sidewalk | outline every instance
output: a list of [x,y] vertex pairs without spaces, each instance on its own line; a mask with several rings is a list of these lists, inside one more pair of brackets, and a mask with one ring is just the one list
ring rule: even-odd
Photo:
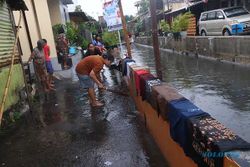
[[[162,167],[167,165],[163,156],[146,129],[139,115],[136,110],[131,98],[110,92],[97,93],[97,98],[105,103],[104,108],[91,108],[88,103],[87,94],[80,91],[78,83],[72,74],[73,70],[58,72],[58,74],[65,79],[56,82],[56,92],[50,93],[44,102],[36,106],[37,111],[34,112],[33,119],[22,125],[15,133],[11,134],[0,142],[0,165],[13,167],[18,166],[32,167],[41,166],[51,167],[60,166],[72,166],[95,167],[103,166],[126,167],[140,167],[149,166]],[[119,85],[121,80],[117,78],[118,74],[105,68],[104,74],[105,76],[105,85],[114,90],[128,92],[123,86]]]

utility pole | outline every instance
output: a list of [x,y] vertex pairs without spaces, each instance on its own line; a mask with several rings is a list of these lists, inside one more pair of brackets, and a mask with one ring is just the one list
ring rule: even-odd
[[122,21],[124,36],[124,38],[126,42],[127,52],[129,57],[132,58],[130,43],[127,30],[125,16],[124,18],[123,10],[121,2],[121,0],[119,0],[118,4],[119,3],[120,12]]
[[152,23],[152,32],[153,44],[155,60],[156,67],[157,77],[162,80],[162,75],[161,60],[159,46],[158,35],[157,24],[156,11],[155,13],[156,9],[156,0],[150,0],[150,7]]

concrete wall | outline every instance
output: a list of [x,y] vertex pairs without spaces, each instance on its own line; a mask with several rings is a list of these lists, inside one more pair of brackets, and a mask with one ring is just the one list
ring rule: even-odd
[[54,38],[50,16],[47,0],[40,0],[38,1],[33,1],[35,2],[35,6],[38,20],[38,24],[40,31],[41,37],[47,39],[49,46],[50,44],[51,50],[51,57],[55,57],[57,56],[56,53]]
[[[186,156],[182,148],[178,143],[173,140],[170,134],[170,123],[167,117],[167,113],[169,112],[167,108],[164,109],[164,106],[172,100],[184,97],[178,93],[175,89],[165,83],[157,87],[164,87],[164,84],[168,86],[163,89],[158,89],[153,86],[153,94],[157,91],[157,103],[159,104],[154,107],[146,100],[142,100],[142,98],[137,92],[135,84],[136,80],[133,74],[135,70],[143,69],[148,70],[148,67],[141,67],[132,65],[131,68],[130,78],[125,77],[129,84],[128,85],[131,97],[134,99],[137,109],[145,122],[146,127],[148,128],[155,141],[159,147],[170,167],[194,167],[198,166],[192,159]],[[248,163],[246,159],[242,158],[245,156],[242,156],[241,160],[237,162],[227,157],[224,157],[224,162],[223,167],[237,167],[244,166]],[[164,99],[162,104],[159,99]],[[158,108],[159,112],[155,109]],[[179,110],[175,112],[180,112]],[[246,153],[249,155],[249,152]]]
[[[177,41],[172,38],[159,37],[159,40],[160,48],[171,49],[182,52],[187,52],[196,53],[199,55],[205,56],[221,60],[243,64],[248,65],[250,65],[250,37],[242,36],[231,36],[229,37],[187,37]],[[140,37],[135,40],[138,43],[146,45],[152,45],[152,41],[150,37]]]
[[49,8],[49,11],[51,19],[52,26],[58,24],[62,24],[61,14],[60,9],[60,5],[59,0],[48,0],[49,6],[48,4]]
[[[33,7],[32,6],[31,0],[25,0],[25,2],[29,10],[30,11],[25,11],[29,28],[30,33],[32,36],[31,41],[34,48],[36,45],[36,43],[39,38],[39,33],[38,28],[36,22],[34,11]],[[24,23],[24,17],[22,17],[21,24],[22,28],[20,30],[20,34],[19,38],[22,51],[23,54],[22,57],[24,61],[27,61],[31,53],[31,51],[29,45],[28,38],[28,34],[26,33],[26,29]],[[19,14],[19,12],[14,12],[14,16],[16,24],[18,24]]]
[[68,11],[68,8],[65,4],[64,6],[60,0],[60,11],[62,22],[63,24],[67,24],[65,23],[70,22],[70,19]]
[[[4,111],[10,108],[11,106],[16,104],[19,100],[19,93],[24,87],[24,80],[21,66],[19,63],[18,65],[14,65],[13,71],[11,79],[11,82],[7,98],[5,105]],[[0,68],[0,102],[2,102],[3,94],[4,94],[5,86],[7,81],[9,69],[11,67]]]
[[65,24],[65,23],[70,21],[69,17],[68,10],[67,6],[63,5],[61,1],[59,0],[48,0],[49,13],[50,13],[51,20],[52,26],[58,24]]
[[[29,10],[25,11],[28,25],[32,43],[33,47],[33,48],[37,46],[37,42],[40,38],[44,38],[47,39],[49,46],[50,44],[51,52],[51,56],[52,58],[57,56],[56,53],[54,38],[53,34],[51,21],[50,19],[50,15],[48,7],[47,0],[38,0],[40,1],[32,0],[25,0],[25,2]],[[27,61],[31,53],[30,48],[28,41],[28,35],[25,28],[24,22],[24,18],[22,16],[22,28],[20,32],[20,42],[23,54],[23,61]],[[14,15],[16,23],[17,24],[19,16],[19,12],[14,12]],[[34,6],[33,7],[32,1],[34,2]]]

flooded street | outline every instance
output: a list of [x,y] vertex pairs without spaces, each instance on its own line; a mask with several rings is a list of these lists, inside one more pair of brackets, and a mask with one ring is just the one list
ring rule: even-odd
[[[57,74],[62,76],[65,79],[56,82],[57,91],[46,96],[41,96],[40,101],[36,101],[32,116],[27,117],[26,122],[21,124],[15,131],[5,136],[1,136],[0,153],[0,166],[16,167],[23,166],[23,167],[44,166],[48,167],[61,166],[106,167],[106,166],[119,167],[164,167],[168,166],[159,149],[147,130],[142,119],[137,112],[132,99],[126,96],[112,92],[101,92],[97,91],[97,98],[106,104],[104,107],[99,109],[91,108],[89,104],[86,92],[84,93],[80,90],[74,70],[58,71]],[[181,94],[185,96],[202,109],[210,114],[235,132],[249,142],[250,140],[249,130],[250,126],[250,69],[234,65],[197,58],[172,54],[161,50],[162,58],[162,64],[164,71],[164,80],[172,85],[179,90]],[[132,51],[133,57],[139,65],[148,65],[153,73],[155,73],[155,67],[153,53],[151,48],[135,45]],[[114,90],[122,92],[127,92],[119,76],[116,72],[105,69],[104,74],[105,85]],[[79,61],[79,57],[73,57],[73,63],[75,64]]]
[[[42,105],[38,101],[33,115],[32,119],[27,119],[27,122],[22,124],[15,132],[1,138],[0,151],[0,166],[15,167],[57,167],[55,166],[66,167],[104,167],[108,166],[115,167],[166,167],[167,164],[146,128],[141,118],[136,110],[132,98],[109,92],[98,93],[98,99],[105,103],[105,107],[98,109],[91,108],[88,102],[87,95],[82,93],[79,89],[78,82],[74,82],[75,78],[67,78],[72,71],[68,70],[61,73],[62,76],[67,77],[61,81],[56,82],[57,91],[48,95],[45,99],[42,98]],[[106,69],[104,70],[106,85],[115,90],[123,91],[127,91],[124,86],[120,87],[120,81],[116,74]]]
[[[162,62],[162,66],[164,70],[164,80],[174,86],[183,95],[206,112],[210,114],[248,142],[250,142],[250,74],[250,68],[242,67],[236,65],[218,62],[205,59],[179,55],[166,52],[167,51],[161,51]],[[133,45],[133,52],[134,58],[138,64],[149,66],[152,72],[155,73],[154,57],[152,48],[150,48],[138,45]]]

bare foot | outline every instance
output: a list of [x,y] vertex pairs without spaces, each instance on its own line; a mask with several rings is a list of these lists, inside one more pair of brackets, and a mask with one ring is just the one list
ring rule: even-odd
[[52,87],[50,87],[49,90],[54,91],[56,91],[56,89]]
[[50,92],[50,89],[46,89],[48,88],[44,89],[45,94],[46,93]]
[[102,107],[104,104],[98,101],[96,101],[96,102],[91,104],[93,108],[94,107]]

